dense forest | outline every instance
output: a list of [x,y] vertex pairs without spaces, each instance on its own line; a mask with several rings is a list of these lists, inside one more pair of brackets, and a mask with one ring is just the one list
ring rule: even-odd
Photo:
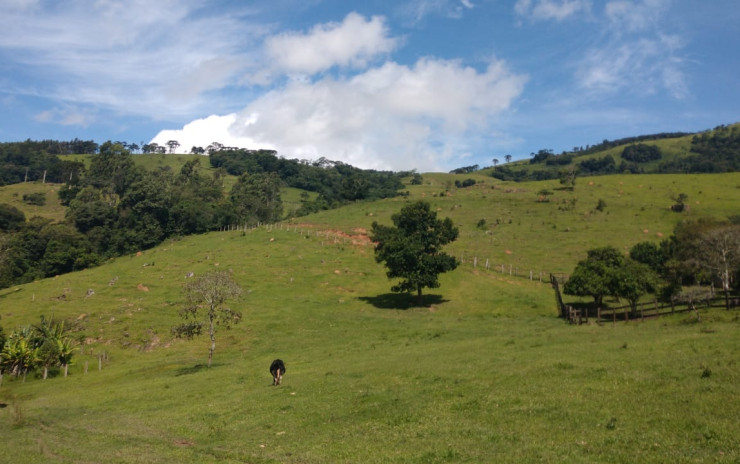
[[[281,159],[273,151],[225,150],[211,153],[210,162],[216,169],[211,173],[202,169],[200,158],[189,161],[177,173],[167,166],[149,171],[135,165],[132,153],[121,144],[108,142],[96,147],[88,169],[80,162],[61,161],[49,151],[49,147],[71,147],[66,143],[23,142],[0,145],[2,172],[7,175],[6,183],[24,182],[27,171],[30,179],[42,179],[45,172],[46,181],[64,183],[59,192],[60,201],[68,207],[64,221],[59,223],[36,217],[27,219],[23,212],[10,205],[0,204],[0,288],[97,265],[111,257],[132,253],[155,246],[167,238],[201,233],[234,225],[251,226],[261,222],[276,222],[286,217],[280,192],[284,186],[292,186],[318,193],[312,201],[306,193],[299,209],[289,214],[296,215],[339,206],[352,201],[390,197],[400,195],[402,173],[367,171],[323,159],[313,163]],[[229,192],[225,192],[223,178],[228,173],[239,177]]]
[[274,173],[287,186],[318,193],[318,200],[311,202],[304,202],[299,214],[336,207],[351,201],[364,200],[373,200],[395,196],[403,186],[401,178],[412,174],[408,172],[394,173],[360,169],[343,163],[322,158],[313,162],[281,158],[272,150],[231,149],[212,152],[209,157],[210,165],[215,168],[222,168],[231,175],[257,174]]

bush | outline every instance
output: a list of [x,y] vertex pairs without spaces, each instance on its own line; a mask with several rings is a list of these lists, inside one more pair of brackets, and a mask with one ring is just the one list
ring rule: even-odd
[[637,163],[641,163],[659,160],[662,156],[660,149],[656,145],[636,144],[634,145],[630,145],[624,148],[621,157],[625,160]]
[[19,230],[25,222],[25,217],[24,213],[12,205],[6,204],[0,204],[0,230],[4,231]]
[[597,205],[595,209],[601,212],[602,211],[604,210],[607,205],[605,201],[603,199],[599,199]]
[[37,193],[25,194],[23,196],[23,201],[28,204],[32,205],[41,206],[45,205],[46,201],[46,194],[42,192],[35,192]]
[[471,178],[462,181],[456,180],[454,185],[458,188],[466,188],[472,186],[476,184],[476,180]]

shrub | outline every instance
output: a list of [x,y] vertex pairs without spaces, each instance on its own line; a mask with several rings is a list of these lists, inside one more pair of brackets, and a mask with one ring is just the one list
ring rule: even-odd
[[42,192],[35,192],[37,193],[25,194],[23,196],[23,201],[28,204],[32,205],[41,206],[45,205],[46,201],[46,194]]

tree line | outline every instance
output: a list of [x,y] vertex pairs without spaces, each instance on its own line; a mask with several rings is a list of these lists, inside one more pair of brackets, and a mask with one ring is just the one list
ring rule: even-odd
[[730,291],[740,289],[740,216],[734,216],[726,221],[703,219],[678,223],[671,237],[657,244],[653,242],[641,242],[634,245],[626,257],[612,245],[588,250],[586,259],[579,262],[563,287],[565,294],[593,297],[593,306],[603,308],[603,299],[607,296],[628,300],[633,313],[640,298],[647,294],[654,294],[662,301],[675,301],[682,297],[682,289],[689,286],[708,285],[720,289],[725,298],[726,307],[730,309]]
[[314,161],[281,158],[277,156],[277,152],[273,150],[221,149],[210,153],[209,160],[211,167],[224,169],[227,173],[238,176],[249,174],[255,175],[274,174],[287,186],[319,194],[313,202],[305,198],[297,216],[324,209],[334,208],[357,200],[374,200],[396,196],[403,187],[402,178],[413,174],[409,172],[393,172],[360,169],[338,161],[332,161],[322,157]]
[[[305,195],[301,208],[291,214],[300,214],[333,207],[351,201],[397,195],[401,185],[400,174],[365,171],[340,163],[323,160],[309,164],[278,158],[276,154],[244,150],[212,153],[217,157],[210,163],[217,168],[210,174],[202,168],[200,159],[189,160],[177,173],[168,166],[149,171],[135,165],[131,152],[118,143],[106,142],[94,154],[87,169],[81,163],[75,164],[72,175],[68,175],[58,193],[60,200],[67,208],[64,221],[58,223],[38,217],[26,218],[22,212],[10,205],[0,205],[0,288],[98,265],[109,258],[148,249],[171,237],[202,233],[236,224],[247,226],[278,221],[284,217],[284,208],[280,190],[287,185],[319,192],[318,198],[311,201]],[[38,151],[31,162],[47,167],[55,163],[52,155]],[[239,176],[228,193],[223,190],[224,178],[229,172]]]

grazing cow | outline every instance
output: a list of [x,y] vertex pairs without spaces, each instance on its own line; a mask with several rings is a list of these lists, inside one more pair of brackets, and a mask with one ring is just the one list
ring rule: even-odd
[[270,366],[270,372],[273,377],[273,385],[280,385],[282,377],[286,370],[284,362],[280,359],[275,359]]

